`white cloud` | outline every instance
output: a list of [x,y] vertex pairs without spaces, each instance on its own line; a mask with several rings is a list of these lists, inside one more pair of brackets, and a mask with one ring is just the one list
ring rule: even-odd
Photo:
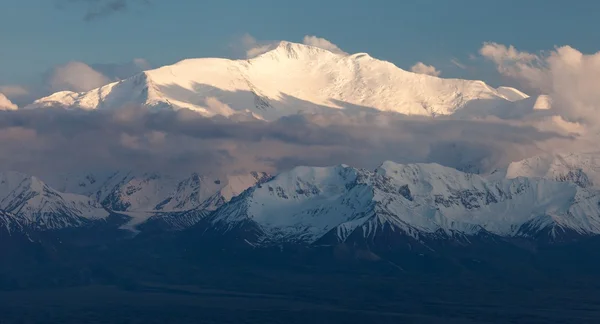
[[99,87],[111,82],[111,80],[103,74],[95,70],[85,63],[74,61],[61,66],[54,68],[48,80],[49,89],[53,92],[67,90],[79,92],[88,91]]
[[129,62],[120,63],[88,64],[76,61],[70,62],[66,64],[57,66],[47,71],[31,82],[23,85],[11,84],[0,85],[0,92],[17,105],[23,107],[28,105],[34,101],[58,91],[74,91],[78,92],[91,90],[109,83],[127,78],[138,73],[152,68],[151,64],[146,60],[142,58],[136,58]]
[[[251,35],[250,34],[246,34],[230,45],[239,55],[240,49],[243,54],[243,56],[248,59],[256,57],[269,51],[275,48],[282,41],[260,41]],[[309,35],[305,35],[302,41],[303,44],[324,49],[337,54],[349,55],[338,47],[338,46],[326,39]]]
[[441,75],[441,71],[437,70],[434,66],[430,65],[427,65],[421,62],[417,63],[411,67],[411,71],[415,73],[422,74],[424,74],[434,76],[439,76]]
[[453,64],[453,65],[461,69],[467,69],[467,66],[459,61],[458,59],[454,58],[449,61]]
[[14,110],[18,109],[18,106],[12,103],[4,94],[0,93],[0,110]]
[[499,72],[503,75],[517,80],[522,84],[543,94],[549,95],[552,99],[553,109],[568,120],[586,124],[600,126],[600,91],[597,90],[600,83],[600,52],[593,54],[584,54],[569,46],[558,47],[544,55],[539,55],[521,51],[512,46],[507,46],[495,43],[485,43],[480,50],[481,55],[495,63]]
[[250,34],[246,33],[246,34],[242,36],[239,42],[241,44],[232,44],[233,47],[240,47],[244,53],[245,57],[249,59],[260,55],[267,52],[275,47],[279,43],[275,41],[259,41]]
[[218,112],[218,114],[225,116],[230,116],[234,114],[235,114],[235,110],[233,110],[230,106],[226,104],[221,102],[218,98],[214,97],[208,97],[205,99],[205,103],[210,109],[212,111]]
[[248,49],[246,53],[246,57],[249,58],[253,58],[265,53],[271,50],[274,46],[270,44],[266,45],[259,45],[255,47]]
[[513,62],[528,63],[535,61],[539,58],[535,55],[530,53],[518,51],[513,45],[507,46],[500,44],[492,42],[486,42],[479,51],[481,55],[482,55],[498,64],[504,64]]
[[4,94],[14,103],[20,106],[26,106],[35,100],[58,91],[75,91],[77,92],[88,91],[114,81],[122,80],[138,73],[152,68],[151,64],[146,60],[142,58],[136,58],[129,62],[122,63],[88,64],[76,61],[70,62],[66,64],[57,66],[46,72],[33,82],[25,85],[0,85],[0,93]]
[[303,39],[303,44],[312,46],[324,49],[332,52],[338,54],[346,55],[349,53],[347,53],[342,50],[335,44],[326,39],[317,37],[316,36],[306,35]]

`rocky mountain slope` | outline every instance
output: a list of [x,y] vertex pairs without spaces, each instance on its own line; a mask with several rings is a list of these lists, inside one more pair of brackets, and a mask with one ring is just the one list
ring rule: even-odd
[[79,226],[89,221],[106,218],[110,214],[99,203],[88,197],[81,195],[60,192],[50,187],[36,177],[31,176],[16,172],[2,172],[0,176],[0,210],[9,213],[18,217],[20,222],[24,222],[23,226],[31,226],[43,229],[53,229]]
[[32,227],[42,230],[51,230],[84,226],[91,222],[105,219],[112,212],[132,219],[125,228],[133,229],[151,218],[163,220],[166,227],[180,229],[192,225],[209,212],[217,208],[253,185],[267,180],[271,177],[264,173],[254,172],[246,174],[226,175],[200,175],[196,173],[180,175],[130,172],[97,172],[85,174],[70,174],[54,175],[48,179],[52,186],[35,177],[16,172],[0,172],[0,211],[5,212],[2,224],[8,229],[22,227]]
[[517,237],[530,238],[542,236],[549,240],[561,240],[567,232],[582,235],[594,235],[600,233],[600,197],[599,192],[582,188],[572,183],[538,179],[522,178],[494,180],[434,164],[422,164],[402,165],[387,161],[375,171],[362,170],[343,165],[326,168],[299,167],[279,175],[272,180],[251,189],[220,208],[206,219],[210,224],[203,224],[208,230],[225,234],[233,232],[249,244],[266,244],[288,242],[317,243],[324,239],[342,242],[357,235],[364,239],[372,239],[379,235],[390,235],[390,232],[416,240],[470,237],[487,234],[503,237]]
[[[592,182],[593,158],[563,156],[561,161],[571,159],[571,169],[559,169],[556,162],[535,164],[522,162],[512,165],[505,177],[496,175],[484,176],[463,172],[436,164],[398,164],[387,161],[374,171],[342,165],[327,167],[298,167],[273,177],[260,173],[220,177],[194,174],[177,177],[163,174],[120,172],[72,177],[59,176],[53,180],[56,190],[36,178],[14,172],[5,172],[0,177],[0,209],[3,213],[2,226],[10,231],[24,227],[44,230],[83,226],[115,214],[131,218],[124,229],[139,230],[199,230],[201,235],[215,235],[254,246],[269,246],[275,244],[334,244],[351,241],[358,242],[385,240],[420,242],[445,240],[467,242],[483,236],[555,242],[600,234],[600,192]],[[584,167],[587,173],[574,173]]]
[[94,172],[86,174],[62,174],[49,177],[49,182],[60,191],[75,193],[88,196],[99,202],[104,206],[114,211],[163,212],[178,212],[198,208],[213,210],[254,184],[264,181],[269,178],[268,174],[260,172],[252,172],[244,174],[224,175],[213,174],[209,175],[202,175],[194,172],[190,173],[176,174],[127,171],[118,171],[116,172]]
[[593,187],[600,188],[600,154],[596,152],[580,153],[552,154],[541,155],[520,161],[511,163],[508,167],[506,177],[509,178],[523,177],[536,178],[541,178],[564,182],[572,182],[583,188]]

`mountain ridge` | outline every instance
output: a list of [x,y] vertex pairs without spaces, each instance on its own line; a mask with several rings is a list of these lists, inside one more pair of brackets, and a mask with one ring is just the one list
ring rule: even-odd
[[2,172],[0,176],[0,210],[16,215],[27,220],[27,226],[32,225],[50,229],[80,226],[88,221],[102,219],[110,214],[92,199],[85,196],[69,193],[61,193],[51,188],[35,177],[16,172]]
[[600,194],[580,187],[573,183],[539,179],[520,178],[497,180],[489,180],[481,176],[462,172],[435,164],[419,164],[401,165],[388,161],[375,171],[353,168],[343,165],[326,168],[312,168],[300,167],[278,175],[271,180],[248,190],[208,216],[203,231],[216,231],[223,235],[231,231],[241,231],[252,236],[244,238],[248,244],[256,245],[289,242],[314,244],[327,235],[333,235],[335,240],[342,242],[359,232],[363,233],[364,239],[388,231],[397,232],[418,241],[423,237],[470,237],[488,233],[501,237],[531,238],[545,232],[549,240],[561,240],[561,233],[573,232],[584,236],[600,234]]
[[314,112],[333,109],[390,111],[409,115],[449,115],[470,105],[491,106],[526,98],[525,94],[515,89],[504,87],[495,90],[483,82],[455,79],[446,79],[405,71],[388,62],[375,59],[364,53],[345,55],[335,53],[319,48],[301,44],[281,42],[277,47],[252,59],[244,60],[234,60],[215,58],[187,59],[174,64],[143,72],[133,77],[98,88],[85,93],[60,92],[38,100],[25,108],[29,109],[55,106],[70,108],[113,110],[129,105],[144,106],[151,110],[188,108],[207,116],[223,115],[250,114],[260,119],[271,120],[303,111]]
[[551,179],[557,181],[567,181],[572,182],[583,188],[599,188],[600,184],[600,160],[598,152],[568,153],[548,154],[538,155],[524,160],[511,163],[508,167],[506,173],[507,178],[523,177]]
[[488,233],[504,237],[533,237],[548,230],[549,240],[560,240],[561,231],[584,236],[600,234],[600,192],[595,186],[582,186],[575,177],[530,177],[514,176],[509,172],[504,176],[471,174],[433,163],[402,164],[386,161],[374,170],[358,169],[344,164],[328,167],[297,167],[273,176],[255,172],[245,175],[218,177],[194,173],[179,178],[153,173],[133,175],[129,172],[105,173],[106,178],[88,175],[68,179],[72,184],[62,182],[61,188],[76,192],[63,194],[36,178],[14,172],[0,173],[0,210],[18,216],[24,221],[44,229],[82,226],[88,222],[105,218],[112,212],[132,218],[124,228],[133,230],[149,221],[166,226],[165,230],[182,230],[202,221],[225,234],[232,229],[250,226],[257,236],[252,244],[269,241],[317,242],[328,234],[342,242],[357,231],[363,231],[366,236],[381,230],[399,231],[416,239],[420,236],[470,236]]

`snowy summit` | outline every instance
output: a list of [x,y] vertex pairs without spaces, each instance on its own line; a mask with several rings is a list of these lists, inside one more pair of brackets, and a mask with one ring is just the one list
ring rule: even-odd
[[389,62],[376,59],[364,53],[346,55],[307,45],[286,42],[282,42],[272,50],[250,60],[233,60],[218,58],[187,59],[175,64],[143,72],[130,78],[83,93],[63,91],[38,100],[24,108],[61,107],[73,109],[103,109],[110,110],[132,105],[143,106],[149,109],[178,109],[187,108],[201,113],[206,116],[244,114],[250,114],[260,119],[271,120],[300,112],[316,112],[333,109],[389,111],[409,115],[435,116],[452,114],[471,105],[484,106],[494,106],[526,98],[525,94],[515,89],[503,87],[495,89],[480,81],[440,78],[406,71]]

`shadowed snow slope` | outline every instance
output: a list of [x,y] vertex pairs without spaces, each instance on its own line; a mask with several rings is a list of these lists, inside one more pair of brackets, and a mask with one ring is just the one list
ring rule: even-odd
[[600,153],[594,153],[549,154],[537,156],[517,162],[513,162],[508,166],[506,177],[510,179],[518,177],[542,178],[565,182],[572,182],[583,188],[593,187],[600,188]]
[[0,210],[16,215],[22,220],[26,220],[27,224],[44,229],[52,229],[77,226],[84,224],[88,220],[100,219],[108,216],[108,212],[93,200],[85,196],[59,192],[49,187],[45,183],[34,177],[15,172],[2,172],[0,176]]
[[[169,222],[186,223],[192,224],[207,213],[217,208],[250,187],[267,180],[271,177],[264,173],[255,172],[225,176],[189,174],[176,176],[156,173],[112,172],[98,172],[80,175],[55,175],[49,179],[53,187],[49,186],[37,178],[16,172],[2,172],[0,176],[0,212],[6,212],[1,225],[9,228],[24,227],[33,227],[41,230],[83,226],[94,220],[105,219],[113,211],[131,218],[125,227],[132,228],[154,216],[170,217]],[[192,214],[181,214],[193,210]]]
[[575,161],[591,174],[596,169],[594,157],[566,156],[554,160],[540,158],[536,165],[530,162],[510,165],[506,178],[495,176],[487,177],[463,172],[436,164],[398,164],[387,161],[374,171],[353,168],[346,165],[330,167],[298,167],[273,177],[260,173],[219,177],[194,174],[175,177],[161,174],[122,172],[70,177],[60,176],[54,180],[55,188],[75,193],[63,193],[51,188],[36,178],[13,172],[0,173],[0,211],[6,212],[0,225],[12,230],[26,225],[41,229],[53,229],[85,225],[91,220],[105,218],[110,210],[132,217],[125,227],[133,229],[151,220],[155,228],[163,226],[182,229],[202,221],[203,232],[225,234],[231,232],[253,244],[289,242],[315,243],[324,240],[342,242],[352,238],[373,239],[390,233],[417,240],[429,238],[444,239],[489,234],[507,237],[544,238],[550,240],[561,240],[570,235],[587,235],[600,234],[600,195],[592,180],[579,168],[564,169],[566,161]]
[[567,232],[588,235],[600,233],[599,197],[597,192],[581,188],[571,183],[539,179],[516,178],[492,181],[477,175],[465,173],[435,164],[414,164],[406,165],[386,162],[374,172],[343,165],[325,168],[298,167],[249,190],[220,208],[208,218],[212,229],[223,233],[250,226],[255,236],[252,243],[295,241],[314,243],[329,233],[334,233],[338,241],[343,241],[357,232],[364,237],[373,237],[389,229],[412,238],[461,235],[469,236],[487,233],[508,237],[531,237],[545,234],[552,240]]
[[493,107],[504,102],[522,99],[527,96],[516,89],[508,88],[493,89],[481,81],[446,79],[404,71],[391,63],[375,59],[364,53],[349,55],[336,54],[316,47],[286,42],[281,42],[276,48],[250,60],[234,60],[211,58],[185,60],[173,65],[147,71],[122,81],[109,84],[85,93],[60,92],[38,100],[26,108],[36,108],[52,106],[87,109],[116,109],[129,105],[142,105],[151,109],[172,109],[189,108],[208,116],[221,115],[228,116],[238,113],[251,114],[259,118],[270,120],[299,112],[317,112],[324,109],[342,108],[352,110],[370,109],[395,112],[411,115],[447,115],[470,105]]
[[173,175],[161,173],[139,173],[131,172],[99,172],[81,175],[75,174],[69,174],[57,175],[49,181],[57,190],[88,196],[101,203],[107,208],[116,211],[141,212],[176,212],[199,208],[207,210],[213,210],[236,195],[259,182],[265,181],[269,176],[264,173],[251,172],[246,174],[228,175],[201,175],[197,173],[178,175]]

